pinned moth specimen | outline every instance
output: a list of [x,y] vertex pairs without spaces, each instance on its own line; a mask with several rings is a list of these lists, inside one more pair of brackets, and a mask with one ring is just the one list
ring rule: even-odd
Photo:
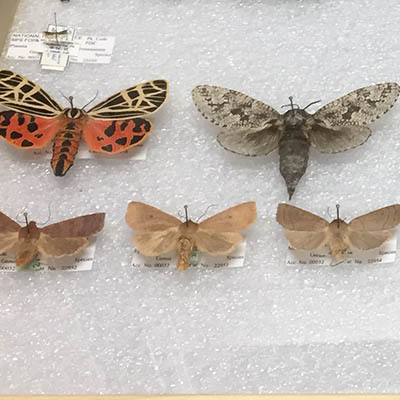
[[280,165],[280,172],[285,180],[290,200],[297,185],[307,168],[310,145],[325,153],[334,153],[344,151],[358,146],[365,142],[371,134],[371,130],[366,126],[387,112],[395,103],[400,91],[399,85],[395,83],[384,83],[358,89],[322,107],[313,115],[305,111],[312,103],[301,110],[290,98],[290,108],[285,114],[280,114],[273,108],[240,92],[215,86],[201,85],[194,88],[192,94],[194,103],[203,116],[221,129],[217,139],[221,146],[232,152],[248,156],[259,156],[266,155],[279,147]]
[[26,214],[26,226],[23,227],[2,213],[0,213],[0,253],[5,252],[14,247],[16,251],[16,265],[19,267],[27,266],[30,262],[34,260],[39,253],[47,257],[54,257],[59,258],[64,256],[73,255],[79,252],[88,246],[89,242],[88,238],[93,235],[101,231],[104,225],[105,213],[99,213],[82,216],[70,219],[41,228],[37,227],[36,222],[32,221],[28,222]]
[[255,202],[246,202],[225,210],[199,223],[194,222],[187,217],[187,206],[185,207],[186,213],[186,221],[182,221],[153,207],[140,202],[131,202],[128,206],[126,217],[126,223],[138,233],[133,237],[133,242],[139,252],[146,256],[156,256],[167,253],[175,249],[178,257],[177,268],[183,271],[189,267],[189,257],[194,249],[214,255],[225,255],[230,253],[244,240],[239,231],[247,228],[256,220],[256,207]]
[[400,204],[388,206],[358,217],[347,223],[339,217],[339,206],[337,206],[337,218],[330,223],[318,216],[296,207],[282,203],[278,207],[276,220],[286,229],[286,237],[292,247],[299,250],[312,250],[323,247],[327,247],[335,260],[343,261],[348,250],[371,250],[379,247],[392,236],[392,232],[400,222]]
[[68,29],[58,28],[57,23],[56,13],[54,13],[54,18],[55,22],[54,26],[54,30],[50,31],[44,31],[43,33],[46,39],[50,40],[55,39],[56,44],[59,45],[60,43],[58,39],[63,39],[67,38],[68,34]]
[[152,129],[151,121],[141,118],[155,112],[163,105],[166,100],[168,92],[168,81],[159,79],[140,84],[124,90],[110,97],[87,111],[74,107],[72,97],[69,98],[71,107],[64,109],[41,88],[21,75],[8,70],[0,70],[0,105],[10,110],[0,112],[0,137],[18,148],[27,149],[42,148],[54,139],[52,160],[51,165],[56,176],[64,176],[73,164],[82,135],[92,151],[110,154],[115,154],[126,150],[143,142]]

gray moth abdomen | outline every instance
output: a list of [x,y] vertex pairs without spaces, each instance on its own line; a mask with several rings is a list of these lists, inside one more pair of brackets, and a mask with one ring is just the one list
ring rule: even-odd
[[310,145],[307,138],[303,133],[301,129],[286,128],[282,137],[279,143],[280,167],[280,172],[286,183],[289,199],[291,199],[297,185],[299,181],[306,171],[308,162]]

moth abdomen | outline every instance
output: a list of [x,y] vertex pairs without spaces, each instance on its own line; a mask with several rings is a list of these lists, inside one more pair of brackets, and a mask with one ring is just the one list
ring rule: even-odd
[[177,256],[178,254],[177,268],[180,270],[186,270],[189,266],[189,258],[190,254],[193,249],[194,245],[194,243],[192,239],[184,236],[181,236],[178,241]]
[[297,129],[285,128],[283,135],[279,142],[280,168],[280,172],[286,183],[289,199],[291,199],[299,181],[306,171],[308,162],[310,145],[302,129]]
[[79,126],[74,122],[69,121],[64,130],[57,133],[53,146],[53,156],[51,161],[51,165],[54,173],[57,176],[64,176],[73,164],[76,155],[78,151],[80,141],[83,132]]

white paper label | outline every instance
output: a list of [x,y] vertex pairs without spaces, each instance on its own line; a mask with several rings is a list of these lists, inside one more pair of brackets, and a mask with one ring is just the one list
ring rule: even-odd
[[[348,252],[345,261],[337,265],[356,265],[375,264],[390,263],[395,262],[397,245],[396,237],[394,237],[379,247],[380,248],[364,251],[360,251]],[[325,266],[336,265],[337,263],[331,256],[326,248],[310,251],[304,251],[296,250],[290,247],[289,247],[287,255],[286,264],[288,266]]]
[[[51,35],[47,33],[12,33],[6,57],[11,59],[26,60],[40,60],[43,68],[48,69],[63,70],[68,62],[83,63],[96,63],[101,64],[110,63],[115,41],[115,38],[110,36],[90,36],[74,35],[74,29],[61,26],[57,26],[58,32],[67,30],[68,34]],[[48,33],[56,30],[54,25],[49,25]]]
[[[229,268],[242,267],[244,262],[246,246],[246,242],[242,242],[233,252],[228,255],[220,256],[213,256],[203,253],[200,254],[200,262],[196,265],[191,265],[191,267],[212,268],[231,267]],[[155,257],[142,256],[137,249],[134,249],[134,253],[132,258],[131,267],[140,268],[146,267],[151,268],[176,268],[177,258],[175,252]]]
[[71,55],[70,62],[81,63],[95,63],[106,64],[111,62],[111,60],[115,39],[114,37],[106,36],[83,36],[77,35],[75,40],[79,43],[79,53],[76,55]]
[[[147,146],[140,144],[136,146],[117,154],[106,154],[94,152],[90,150],[85,142],[81,140],[78,152],[75,159],[99,159],[97,158],[120,159],[145,160],[147,152]],[[44,148],[40,149],[28,149],[23,151],[22,155],[25,160],[34,160],[38,158],[51,159],[53,154],[52,144],[50,144]]]
[[0,254],[0,272],[11,272],[28,271],[26,270],[35,271],[87,271],[92,269],[94,258],[96,243],[93,237],[90,241],[90,245],[76,255],[72,256],[67,256],[60,258],[48,258],[44,257],[39,254],[37,258],[28,265],[30,266],[23,268],[17,267],[15,264],[15,254],[11,251],[6,254]]

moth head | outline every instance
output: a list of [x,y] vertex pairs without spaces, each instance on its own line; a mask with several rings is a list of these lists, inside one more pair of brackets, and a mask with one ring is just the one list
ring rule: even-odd
[[28,221],[28,217],[26,211],[24,214],[26,225],[26,226],[21,228],[19,232],[19,239],[38,239],[40,235],[40,232],[38,227],[37,226],[35,221]]
[[70,108],[66,108],[64,111],[64,115],[71,119],[76,119],[80,118],[83,114],[84,113],[83,109],[81,109],[74,107],[73,102],[73,96],[66,97],[64,94],[62,94],[65,99],[69,102],[70,106]]
[[295,127],[302,125],[307,118],[311,115],[307,112],[305,110],[312,105],[316,103],[320,102],[320,100],[312,102],[302,109],[299,108],[301,107],[297,104],[293,103],[293,98],[291,95],[289,98],[290,104],[282,105],[282,108],[286,107],[290,107],[290,110],[289,110],[283,114],[283,118],[285,119],[285,123],[290,126]]

